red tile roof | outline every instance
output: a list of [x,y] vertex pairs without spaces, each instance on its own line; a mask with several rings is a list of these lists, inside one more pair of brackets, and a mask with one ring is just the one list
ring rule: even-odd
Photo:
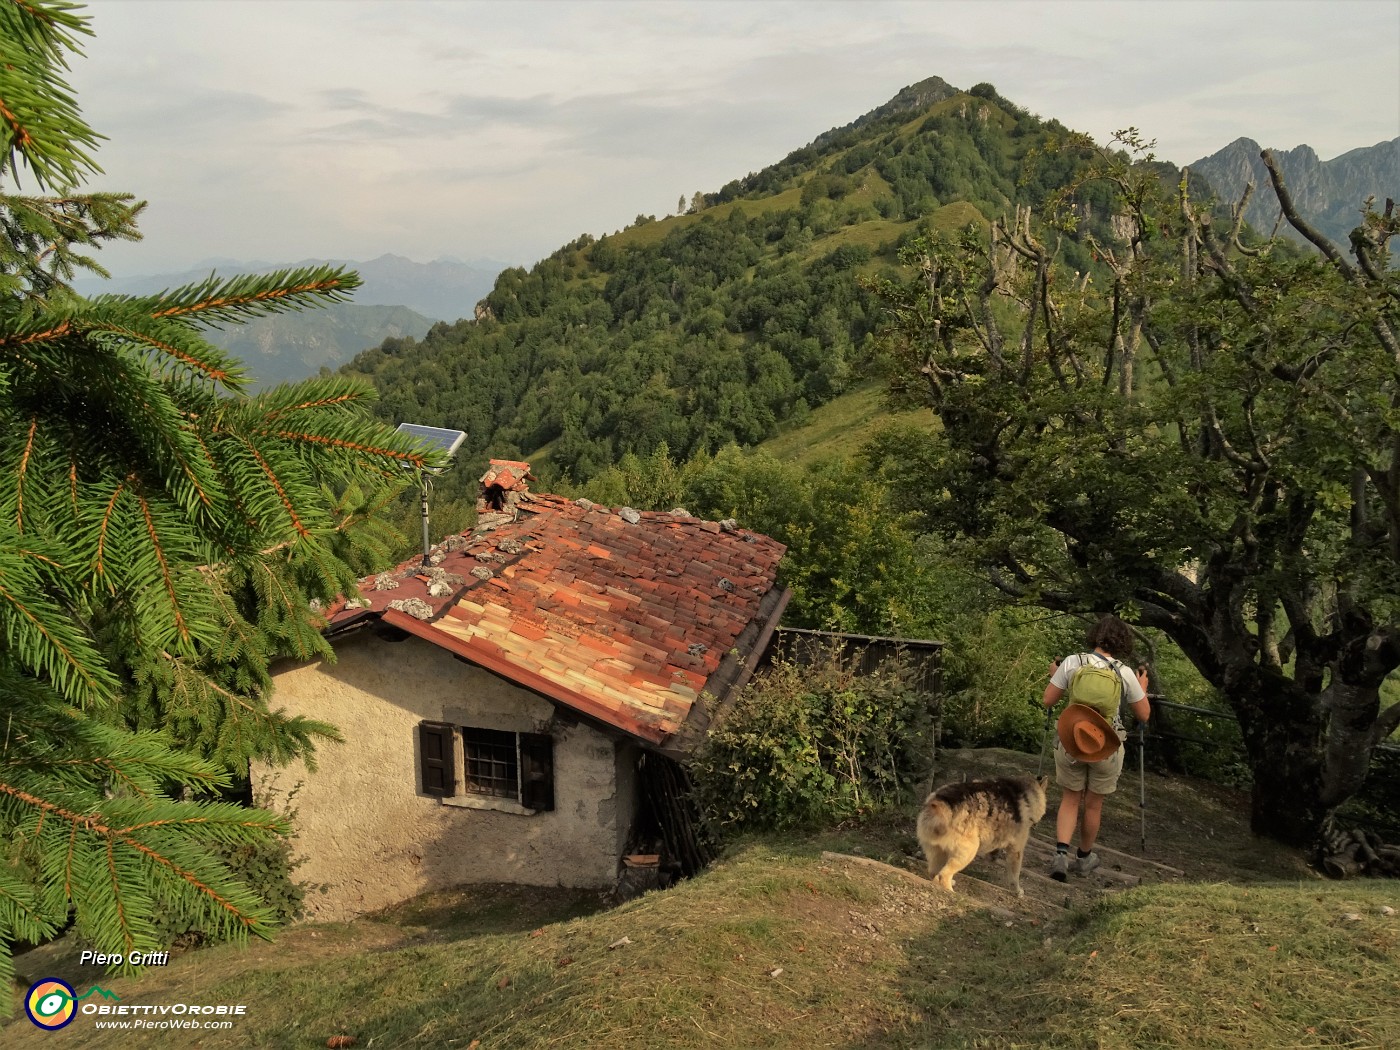
[[327,611],[331,634],[373,615],[583,713],[652,743],[666,742],[685,723],[703,690],[722,700],[735,683],[733,674],[715,675],[749,625],[762,620],[743,640],[750,648],[775,625],[787,597],[776,592],[776,572],[785,547],[770,538],[732,526],[674,513],[622,511],[524,490],[527,465],[495,461],[482,482],[516,490],[510,507],[516,521],[447,538],[432,553],[433,569],[422,570],[420,555],[386,574],[361,581],[359,600],[338,602]]

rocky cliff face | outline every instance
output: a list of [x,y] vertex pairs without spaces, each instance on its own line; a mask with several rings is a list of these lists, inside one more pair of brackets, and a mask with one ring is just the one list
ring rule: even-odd
[[[1372,195],[1382,208],[1387,197],[1400,200],[1400,137],[1371,146],[1355,149],[1329,161],[1322,161],[1308,144],[1273,152],[1300,213],[1342,249],[1348,248],[1350,231],[1358,225],[1363,202]],[[1251,139],[1242,138],[1189,166],[1192,172],[1205,178],[1222,201],[1237,202],[1248,182],[1255,183],[1255,192],[1245,213],[1246,221],[1262,234],[1270,233],[1281,215],[1261,156],[1261,146]],[[1284,222],[1279,230],[1296,240],[1301,240]]]

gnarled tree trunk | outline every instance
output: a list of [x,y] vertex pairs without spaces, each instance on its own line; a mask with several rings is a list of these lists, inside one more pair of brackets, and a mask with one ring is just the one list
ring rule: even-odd
[[1311,849],[1332,806],[1324,801],[1323,790],[1326,774],[1323,745],[1325,720],[1318,699],[1286,679],[1256,674],[1225,692],[1240,724],[1253,779],[1251,799],[1251,829],[1256,833],[1302,849]]
[[1371,632],[1338,649],[1362,654],[1359,658],[1335,660],[1326,687],[1314,691],[1277,668],[1241,661],[1226,670],[1220,684],[1239,722],[1254,780],[1250,825],[1255,832],[1300,848],[1312,849],[1328,816],[1362,788],[1369,772],[1374,745],[1382,739],[1388,721],[1381,718],[1380,686],[1391,658],[1389,632]]

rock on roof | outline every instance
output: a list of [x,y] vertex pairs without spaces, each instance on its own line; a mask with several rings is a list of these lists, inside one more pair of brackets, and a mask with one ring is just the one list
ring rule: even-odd
[[702,692],[723,704],[742,686],[778,621],[789,593],[777,584],[777,568],[785,547],[775,540],[725,522],[703,521],[680,510],[664,513],[611,508],[528,491],[529,464],[494,461],[484,478],[476,530],[449,537],[431,551],[427,570],[420,555],[388,572],[361,581],[358,597],[339,601],[326,610],[332,636],[376,617],[589,716],[653,744],[686,749],[697,740],[709,718]]

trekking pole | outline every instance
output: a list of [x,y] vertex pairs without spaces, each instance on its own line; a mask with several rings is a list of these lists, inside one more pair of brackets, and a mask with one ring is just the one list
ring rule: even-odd
[[[1139,748],[1139,764],[1141,831],[1140,845],[1142,854],[1146,854],[1146,833],[1147,827],[1146,816],[1145,775],[1145,743],[1147,722],[1141,720],[1138,724]],[[1138,666],[1139,676],[1149,676],[1153,674],[1152,663],[1152,648],[1149,640],[1149,659]],[[1144,677],[1144,700],[1151,696],[1147,691],[1148,683]]]
[[1144,855],[1146,851],[1146,832],[1147,828],[1146,819],[1145,784],[1145,745],[1146,723],[1139,723],[1138,729],[1139,741],[1140,798],[1141,828],[1141,848]]

